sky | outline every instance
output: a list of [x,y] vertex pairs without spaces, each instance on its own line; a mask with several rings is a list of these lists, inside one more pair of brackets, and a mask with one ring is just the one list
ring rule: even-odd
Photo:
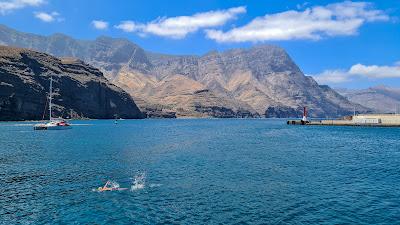
[[222,51],[233,48],[245,48],[262,44],[272,44],[284,48],[304,73],[313,77],[321,84],[327,84],[333,87],[355,88],[359,89],[379,85],[385,85],[393,87],[400,87],[400,0],[354,1],[337,1],[319,0],[311,1],[289,0],[167,0],[113,0],[0,0],[0,23],[20,31],[44,35],[63,33],[78,39],[91,40],[102,35],[128,39],[149,51],[171,54],[192,54],[201,55],[214,50]]

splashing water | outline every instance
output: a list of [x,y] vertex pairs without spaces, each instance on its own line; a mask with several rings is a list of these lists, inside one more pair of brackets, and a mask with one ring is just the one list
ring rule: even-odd
[[107,191],[119,191],[128,189],[126,188],[121,188],[119,184],[115,181],[109,180],[104,186],[104,187],[100,187],[96,189],[92,189],[92,191],[97,192],[103,192],[105,187],[106,188],[107,188]]
[[110,188],[120,188],[120,187],[119,183],[118,183],[114,181],[110,181],[109,185],[107,186]]
[[140,190],[138,189],[143,189],[145,187],[145,183],[146,173],[144,172],[141,172],[137,173],[134,177],[133,182],[131,187],[131,191]]

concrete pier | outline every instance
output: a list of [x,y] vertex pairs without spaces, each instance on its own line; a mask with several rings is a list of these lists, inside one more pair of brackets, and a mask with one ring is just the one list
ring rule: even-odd
[[345,119],[331,120],[313,120],[309,121],[297,120],[288,120],[287,123],[289,125],[302,125],[337,126],[359,126],[382,127],[400,127],[400,115],[396,114],[361,114],[359,115],[346,117]]

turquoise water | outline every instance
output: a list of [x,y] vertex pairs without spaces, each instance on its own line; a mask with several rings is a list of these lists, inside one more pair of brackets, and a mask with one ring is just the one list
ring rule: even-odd
[[[123,120],[116,126],[112,120],[94,121],[74,121],[79,125],[70,130],[60,131],[34,131],[29,123],[0,123],[0,223],[7,224],[110,224],[241,224],[302,224],[306,223],[331,224],[394,224],[400,222],[400,128],[322,127],[287,126],[283,120],[216,120]],[[100,193],[92,190],[102,185],[110,178],[130,190]],[[145,173],[145,186],[131,190],[133,176]]]

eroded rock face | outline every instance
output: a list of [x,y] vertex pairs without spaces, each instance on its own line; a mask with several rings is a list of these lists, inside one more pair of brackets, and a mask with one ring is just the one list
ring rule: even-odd
[[[5,27],[0,27],[0,42],[9,45],[15,45],[32,48],[61,56],[72,56],[80,58],[101,69],[109,80],[129,93],[138,102],[138,106],[146,112],[149,108],[151,114],[162,115],[162,111],[156,111],[160,108],[167,112],[174,112],[177,117],[193,116],[198,117],[241,117],[245,116],[254,117],[262,116],[273,117],[286,117],[298,109],[307,106],[311,117],[337,117],[351,114],[354,107],[361,112],[368,110],[357,104],[352,103],[327,86],[320,86],[310,77],[305,76],[284,50],[276,46],[264,45],[246,49],[234,49],[222,52],[213,51],[202,56],[176,56],[147,52],[128,40],[100,37],[93,41],[84,41],[76,40],[66,36],[54,35],[46,37],[18,32]],[[203,90],[209,90],[201,94],[197,94]],[[286,110],[276,110],[280,108]]]
[[68,58],[62,60],[46,54],[24,49],[0,46],[0,120],[35,120],[48,118],[48,113],[45,109],[47,104],[47,94],[49,90],[49,84],[50,76],[52,76],[54,89],[55,93],[54,98],[54,117],[61,116],[65,118],[94,118],[99,119],[114,118],[114,115],[124,118],[143,118],[142,114],[139,110],[130,96],[120,88],[110,83],[99,70],[86,64],[79,60]]
[[352,103],[327,86],[321,86],[310,77],[305,76],[283,49],[275,46],[263,45],[247,49],[235,49],[223,52],[211,52],[203,56],[174,56],[158,55],[153,53],[148,55],[153,69],[147,73],[154,75],[157,79],[164,80],[172,74],[181,74],[201,84],[216,95],[235,100],[236,104],[243,104],[240,108],[257,112],[252,115],[262,115],[268,117],[296,117],[301,116],[303,106],[309,107],[309,115],[313,117],[336,117],[350,114],[354,106],[360,111],[366,112],[365,108],[357,104]]

